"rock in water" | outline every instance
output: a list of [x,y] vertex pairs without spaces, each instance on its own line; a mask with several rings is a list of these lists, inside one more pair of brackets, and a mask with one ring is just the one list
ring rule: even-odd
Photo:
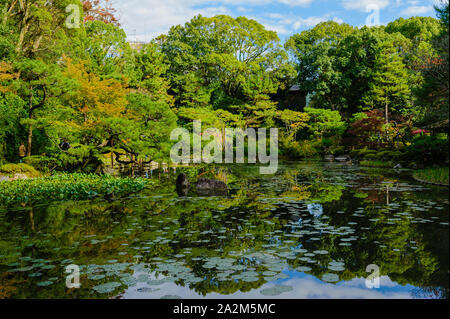
[[339,156],[334,159],[338,162],[347,162],[351,161],[351,160],[350,156],[346,155],[341,155],[343,156]]
[[211,190],[216,189],[225,190],[227,189],[227,185],[222,181],[210,179],[203,178],[199,178],[197,182],[197,189],[202,189]]
[[190,184],[188,180],[186,175],[183,173],[182,173],[178,175],[176,182],[176,190],[179,196],[187,196],[188,193],[190,188]]
[[197,182],[197,191],[199,195],[204,196],[219,196],[226,195],[228,188],[226,184],[222,181],[210,179],[203,178],[199,178]]

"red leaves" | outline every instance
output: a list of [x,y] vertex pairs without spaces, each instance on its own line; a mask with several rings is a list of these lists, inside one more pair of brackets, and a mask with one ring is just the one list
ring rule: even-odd
[[381,130],[383,125],[385,121],[383,111],[377,109],[366,112],[368,117],[364,119],[359,120],[352,124],[349,133],[355,136],[358,144],[371,147],[375,146],[377,143],[376,139],[374,140],[377,134],[381,134]]
[[118,26],[120,25],[116,16],[117,10],[112,7],[110,0],[84,0],[83,3],[83,8],[85,15],[84,21],[101,21],[106,23],[110,23]]

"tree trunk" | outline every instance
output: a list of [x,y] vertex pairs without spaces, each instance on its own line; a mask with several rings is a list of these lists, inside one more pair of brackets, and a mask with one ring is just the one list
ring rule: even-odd
[[28,137],[28,142],[27,157],[31,156],[32,139],[33,135],[33,128],[31,124],[30,124],[29,128]]
[[23,17],[21,22],[19,38],[16,45],[15,51],[18,53],[22,51],[24,41],[26,33],[27,33],[30,26],[27,21],[29,16],[29,11],[31,4],[31,2],[23,3],[23,1],[20,1],[20,6],[22,11],[24,11],[23,13]]
[[[113,170],[114,166],[114,158],[113,154],[114,154],[111,150],[111,167]],[[113,148],[113,140],[111,137],[111,148]]]
[[388,107],[388,101],[386,100],[385,108],[385,112],[386,124],[390,123],[389,122]]
[[[33,133],[33,127],[31,123],[29,124],[28,139],[27,157],[31,156],[32,143]],[[30,99],[29,104],[29,119],[31,120],[33,116],[33,87],[31,87]]]

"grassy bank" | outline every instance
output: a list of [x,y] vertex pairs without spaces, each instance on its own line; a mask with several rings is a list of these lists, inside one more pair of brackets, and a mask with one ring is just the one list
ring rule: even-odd
[[413,177],[417,180],[430,183],[444,185],[449,185],[449,169],[448,167],[444,167],[442,168],[431,168],[419,170],[413,173]]
[[0,182],[0,205],[11,205],[23,203],[32,203],[59,200],[79,200],[103,196],[111,197],[127,195],[142,190],[149,181],[145,179],[137,178],[118,178],[107,175],[102,176],[90,174],[63,174],[52,176],[33,179],[19,180],[8,182]]

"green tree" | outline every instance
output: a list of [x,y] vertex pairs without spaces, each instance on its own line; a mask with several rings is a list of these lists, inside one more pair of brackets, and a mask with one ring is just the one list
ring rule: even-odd
[[313,28],[294,35],[288,39],[285,45],[286,50],[294,57],[296,63],[297,77],[295,82],[299,88],[299,93],[303,98],[306,105],[306,96],[309,94],[315,94],[317,103],[321,107],[335,109],[339,109],[342,103],[339,93],[335,94],[337,85],[343,80],[340,72],[335,69],[336,55],[334,52],[339,45],[341,41],[354,32],[354,28],[347,24],[342,24],[332,21],[327,21],[319,24]]
[[244,17],[233,18],[223,15],[210,18],[197,16],[183,26],[172,27],[167,36],[160,39],[162,51],[166,56],[169,66],[167,76],[170,81],[172,93],[175,97],[177,106],[197,107],[206,107],[211,104],[214,109],[221,108],[226,109],[230,106],[244,106],[240,108],[229,108],[232,111],[247,113],[246,105],[258,109],[271,109],[267,97],[270,94],[276,93],[279,88],[286,88],[286,78],[291,77],[292,71],[285,53],[278,44],[279,39],[275,32],[266,30],[262,25],[255,21]]
[[389,42],[381,45],[381,51],[375,59],[373,74],[369,86],[370,89],[363,98],[364,104],[369,108],[385,108],[385,121],[389,124],[389,110],[401,111],[405,112],[408,107],[411,93],[408,83],[408,74],[405,66],[395,47]]

